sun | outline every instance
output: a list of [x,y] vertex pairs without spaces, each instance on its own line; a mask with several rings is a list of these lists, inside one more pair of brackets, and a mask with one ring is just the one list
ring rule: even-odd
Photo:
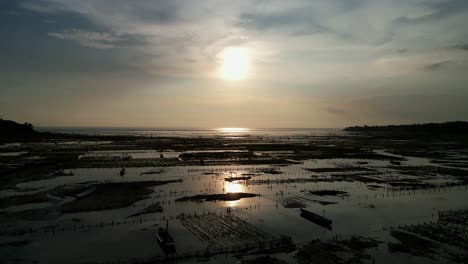
[[248,50],[246,48],[234,47],[227,47],[221,52],[222,64],[219,72],[221,77],[225,80],[244,80],[247,76],[249,63],[250,59]]

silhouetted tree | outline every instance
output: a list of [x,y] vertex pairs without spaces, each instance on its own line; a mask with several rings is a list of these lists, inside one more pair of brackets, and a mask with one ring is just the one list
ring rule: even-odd
[[33,129],[33,125],[31,123],[25,122],[24,125],[29,128],[32,129]]

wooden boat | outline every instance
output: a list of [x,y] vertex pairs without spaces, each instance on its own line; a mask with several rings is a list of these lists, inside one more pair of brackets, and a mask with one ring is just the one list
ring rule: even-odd
[[158,241],[162,248],[163,247],[173,247],[175,246],[175,242],[172,236],[169,234],[168,229],[168,221],[166,221],[166,228],[160,227],[157,231],[157,237]]
[[302,217],[316,224],[326,228],[330,230],[332,229],[331,224],[332,226],[332,222],[331,220],[326,218],[307,210],[301,208],[301,217]]

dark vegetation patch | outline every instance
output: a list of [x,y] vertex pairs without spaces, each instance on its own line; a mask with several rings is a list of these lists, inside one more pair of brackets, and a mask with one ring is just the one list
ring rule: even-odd
[[284,208],[305,208],[307,207],[303,200],[301,198],[297,197],[287,197],[285,198],[279,198],[278,200]]
[[297,200],[293,200],[295,201],[289,201],[286,203],[285,203],[284,207],[287,208],[305,208],[307,207],[305,203],[301,201]]
[[344,240],[341,241],[341,243],[354,251],[361,253],[366,249],[371,248],[378,247],[378,246],[381,242],[375,239],[371,238],[366,238],[359,236],[352,236],[351,238]]
[[249,152],[241,152],[237,151],[235,152],[231,152],[227,150],[228,151],[218,152],[209,152],[187,153],[183,153],[178,156],[183,160],[201,160],[199,159],[208,160],[233,159],[241,159],[256,158],[256,157],[253,153]]
[[258,194],[246,193],[228,193],[224,194],[202,194],[191,196],[186,196],[179,198],[175,200],[176,202],[195,201],[201,202],[204,201],[231,201],[238,200],[244,198],[250,198],[254,197],[259,196]]
[[388,243],[388,248],[390,252],[400,252],[409,254],[417,256],[423,256],[431,258],[434,251],[438,246],[437,244],[427,239],[414,234],[397,230],[392,230],[390,234],[400,242],[395,243],[391,242]]
[[464,177],[468,176],[468,171],[466,170],[454,168],[450,168],[435,166],[391,166],[390,168],[400,171],[403,174],[415,175],[428,174],[437,174],[453,176],[458,177]]
[[456,263],[468,263],[468,254],[463,254],[457,253],[459,254],[452,254],[450,257],[450,259]]
[[388,184],[393,187],[397,187],[401,189],[419,189],[432,188],[436,187],[436,185],[429,183],[422,182],[418,181],[414,180],[416,181],[405,180],[407,181],[389,181]]
[[[245,148],[252,152],[259,151],[273,151],[292,152],[288,154],[284,153],[279,155],[275,155],[275,157],[283,159],[303,160],[312,159],[330,159],[334,158],[353,159],[363,159],[386,160],[392,160],[396,159],[401,160],[405,158],[397,158],[390,156],[374,153],[372,150],[363,148],[361,142],[353,142],[354,139],[348,138],[345,140],[334,141],[341,137],[335,138],[331,137],[329,142],[337,143],[329,146],[318,145],[315,141],[308,144],[280,143],[261,144],[253,144],[245,145]],[[344,137],[340,139],[345,139]]]
[[447,163],[442,165],[446,166],[453,167],[457,168],[468,169],[468,163]]
[[129,206],[139,200],[145,199],[149,194],[153,192],[150,187],[176,182],[180,182],[183,180],[171,180],[167,181],[147,181],[139,182],[105,183],[94,185],[95,189],[96,190],[87,195],[79,198],[62,206],[62,212],[68,213],[107,210],[115,209]]
[[343,130],[346,131],[352,132],[383,133],[389,133],[396,134],[400,133],[407,134],[405,133],[413,134],[417,133],[418,134],[464,134],[468,133],[468,122],[458,121],[453,122],[434,123],[403,125],[374,126],[360,126],[348,127]]
[[6,208],[12,206],[23,205],[33,203],[53,202],[57,200],[47,196],[50,195],[60,198],[64,198],[68,196],[75,197],[84,192],[93,188],[89,185],[83,184],[79,184],[77,185],[67,185],[59,186],[49,190],[41,191],[31,194],[18,195],[14,196],[9,196],[0,198],[0,208]]
[[384,186],[375,184],[367,184],[366,186],[370,189],[375,190],[385,188]]
[[356,263],[363,263],[363,260],[372,260],[371,256],[366,253],[366,249],[377,247],[381,242],[370,238],[366,238],[358,236],[354,236],[349,239],[329,241],[313,240],[299,249],[295,256],[299,264],[313,263],[322,264],[337,263],[335,264]]
[[30,243],[30,240],[18,240],[14,241],[0,242],[0,248],[5,247],[17,247],[26,245]]
[[373,175],[354,175],[352,176],[353,180],[358,181],[365,183],[387,183],[388,181],[388,180],[381,178],[377,177],[373,177]]
[[159,213],[163,212],[163,206],[158,202],[156,203],[151,205],[143,209],[143,211],[141,212],[136,213],[129,216],[129,217],[133,217],[145,214],[155,213]]
[[460,159],[454,160],[448,159],[450,160],[431,160],[431,163],[437,164],[441,164],[445,166],[447,164],[465,164],[466,162],[466,160]]
[[338,255],[341,252],[347,252],[348,250],[343,246],[337,243],[329,242],[323,242],[319,240],[313,240],[306,245],[302,247],[298,251],[295,256],[299,264],[317,263],[317,264],[340,263],[344,263]]
[[[346,149],[348,148],[343,149],[334,147],[325,151],[319,151],[309,152],[311,151],[304,152],[300,152],[296,153],[289,157],[291,159],[297,160],[318,159],[358,159],[381,160],[404,160],[404,158],[397,158],[390,156],[379,154],[374,153],[369,151],[357,148],[358,149]],[[287,158],[282,156],[280,158]]]
[[55,177],[66,176],[71,176],[75,175],[71,172],[66,172],[63,170],[56,170],[58,171],[54,171],[51,176]]
[[224,180],[229,182],[238,181],[245,180],[249,180],[253,177],[247,176],[244,176],[240,177],[229,177],[224,179]]
[[259,169],[258,172],[266,174],[282,174],[282,171],[272,168],[266,168],[264,169]]
[[40,193],[32,194],[20,195],[14,196],[10,196],[2,198],[0,198],[0,208],[6,208],[12,206],[27,204],[32,203],[39,203],[46,202],[50,201],[45,192],[38,192]]
[[440,212],[439,219],[436,223],[427,223],[407,226],[402,229],[422,236],[427,237],[439,242],[444,243],[464,249],[468,251],[468,210],[461,210],[457,211]]
[[267,255],[268,256],[261,256],[250,259],[243,260],[239,263],[244,264],[287,264],[287,262],[278,259]]
[[75,197],[84,192],[93,188],[89,185],[83,184],[79,184],[75,185],[65,185],[56,187],[48,191],[47,192],[51,195],[58,197],[63,198],[68,196]]
[[34,163],[19,165],[16,167],[0,167],[0,186],[3,188],[15,188],[18,183],[47,179],[56,177],[51,174],[57,167],[57,161],[47,160],[41,160],[40,163]]
[[58,216],[59,216],[59,213],[53,208],[41,208],[39,209],[30,209],[22,211],[14,212],[0,212],[0,223],[7,222],[11,223],[19,220],[38,221],[53,219]]
[[320,204],[324,206],[336,204],[338,204],[338,202],[334,202],[321,200],[312,200],[315,202]]
[[160,174],[164,171],[162,170],[151,170],[149,171],[148,171],[140,173],[140,175],[149,175],[156,174]]
[[346,180],[349,179],[355,179],[355,177],[370,176],[378,176],[382,173],[376,172],[349,172],[345,173],[334,173],[330,174],[331,177],[340,178],[342,178]]
[[317,190],[315,191],[309,191],[310,194],[321,196],[347,196],[348,194],[349,193],[345,191],[329,190]]
[[312,172],[319,173],[340,172],[348,172],[367,171],[375,171],[374,169],[363,167],[335,167],[333,168],[306,168],[305,170]]

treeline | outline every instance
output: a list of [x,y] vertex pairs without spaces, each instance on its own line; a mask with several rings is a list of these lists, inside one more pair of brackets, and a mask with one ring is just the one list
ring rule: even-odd
[[453,121],[455,122],[435,123],[418,124],[404,125],[398,125],[376,126],[358,126],[348,127],[344,129],[344,131],[353,132],[370,132],[393,133],[414,133],[437,134],[463,134],[468,133],[468,122],[460,121]]

